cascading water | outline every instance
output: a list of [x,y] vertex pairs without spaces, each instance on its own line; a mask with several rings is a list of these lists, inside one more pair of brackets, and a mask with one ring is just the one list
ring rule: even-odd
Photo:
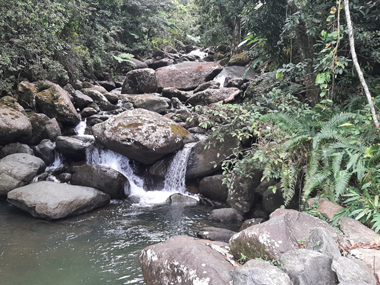
[[187,167],[187,163],[191,150],[195,143],[191,143],[185,145],[182,150],[178,151],[174,157],[168,169],[167,173],[165,177],[164,190],[171,192],[176,192],[185,193],[186,190],[185,177]]
[[163,190],[157,191],[144,191],[144,183],[143,179],[134,174],[130,165],[130,161],[127,157],[107,149],[99,149],[95,147],[89,147],[86,151],[86,164],[94,164],[107,166],[118,171],[127,177],[131,186],[131,191],[130,198],[138,198],[138,204],[134,205],[146,206],[165,203],[168,197],[175,192],[179,192],[184,193],[186,188],[185,185],[185,177],[187,161],[192,147],[195,144],[187,144],[184,148],[177,153],[169,167],[165,180],[165,186]]

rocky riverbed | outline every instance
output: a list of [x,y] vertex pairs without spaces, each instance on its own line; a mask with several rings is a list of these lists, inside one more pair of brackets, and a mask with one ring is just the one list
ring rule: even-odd
[[[191,232],[175,232],[148,243],[138,256],[146,284],[354,284],[376,284],[380,273],[377,261],[379,236],[356,221],[342,218],[339,227],[333,227],[321,219],[293,210],[278,209],[284,202],[280,192],[275,193],[270,189],[277,181],[262,181],[262,171],[256,168],[251,178],[233,177],[232,186],[228,188],[222,182],[224,177],[220,171],[222,161],[231,154],[231,148],[244,148],[244,143],[226,133],[221,141],[203,135],[207,132],[198,125],[207,119],[200,113],[195,112],[194,106],[204,106],[212,109],[214,105],[235,102],[247,97],[260,99],[261,93],[276,85],[275,74],[268,73],[256,78],[252,74],[243,79],[244,68],[239,68],[249,62],[243,54],[231,59],[228,67],[224,68],[220,63],[203,61],[193,55],[183,55],[158,52],[145,62],[134,59],[134,68],[119,77],[121,81],[109,80],[84,80],[61,86],[48,81],[30,82],[22,81],[13,95],[0,98],[0,197],[14,206],[2,202],[0,207],[16,207],[38,218],[50,221],[38,227],[60,224],[65,225],[64,218],[73,219],[78,215],[110,208],[110,204],[134,201],[141,206],[143,197],[153,197],[150,202],[171,203],[171,207],[192,207],[200,203],[207,205],[210,212],[208,218],[217,223]],[[173,171],[173,165],[177,168],[184,166],[178,179],[182,179],[175,190],[182,192],[189,191],[197,197],[173,193],[173,186],[168,191],[168,173]],[[339,209],[328,201],[318,200],[320,212],[328,218]],[[179,159],[176,155],[185,149],[188,145],[189,153],[181,163],[174,164]],[[9,251],[2,251],[0,257],[3,261],[8,258]],[[218,223],[235,226],[215,227]],[[173,236],[178,234],[186,234],[191,236]]]

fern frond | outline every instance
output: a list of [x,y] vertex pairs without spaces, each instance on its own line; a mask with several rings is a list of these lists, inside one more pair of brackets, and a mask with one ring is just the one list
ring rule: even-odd
[[342,167],[342,162],[344,153],[342,152],[338,153],[336,153],[332,155],[332,165],[333,175],[336,176],[338,174]]
[[317,149],[316,148],[320,145],[318,144],[323,140],[335,140],[341,142],[345,141],[345,138],[338,134],[335,130],[329,129],[325,129],[324,131],[316,135],[313,140],[313,148]]
[[352,113],[338,113],[340,114],[336,114],[335,116],[325,123],[321,130],[321,134],[322,133],[329,130],[334,130],[342,124],[347,122],[347,121],[356,117],[356,114]]
[[352,174],[352,172],[350,172],[347,170],[343,170],[339,172],[339,173],[335,178],[335,199],[338,200],[340,196],[344,194],[347,187]]
[[309,139],[309,135],[301,135],[294,138],[290,139],[283,144],[284,149],[286,150],[291,149],[300,143],[303,142],[307,141]]

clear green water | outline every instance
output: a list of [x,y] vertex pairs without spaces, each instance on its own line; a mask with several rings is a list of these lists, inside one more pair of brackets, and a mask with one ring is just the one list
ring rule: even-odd
[[170,236],[185,235],[195,236],[196,231],[202,227],[211,225],[207,218],[211,208],[201,206],[193,207],[181,207],[169,205],[160,205],[149,207],[139,207],[133,206],[131,200],[113,201],[108,206],[80,216],[57,221],[47,221],[34,218],[28,214],[12,206],[5,201],[0,201],[0,285],[11,285],[22,284],[35,285],[53,284],[57,285],[98,284],[144,284],[141,270],[138,264],[138,257],[142,249],[149,245],[167,240]]

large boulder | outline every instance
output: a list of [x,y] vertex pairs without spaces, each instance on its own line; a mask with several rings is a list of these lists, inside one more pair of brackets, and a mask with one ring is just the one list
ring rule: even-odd
[[140,95],[120,95],[120,97],[124,97],[124,98],[129,100],[133,105],[134,108],[140,108],[159,113],[162,113],[167,110],[170,109],[168,102],[169,99],[162,97],[161,97],[157,94],[144,94]]
[[[108,111],[114,110],[118,108],[118,106],[114,105],[110,102],[109,101],[104,94],[105,94],[105,92],[103,93],[93,88],[88,88],[82,90],[84,94],[88,96],[99,106],[101,110]],[[86,106],[90,106],[92,105],[88,105]]]
[[1,105],[5,105],[18,111],[24,114],[26,113],[24,108],[20,105],[14,97],[9,96],[5,96],[1,98],[0,99],[0,103]]
[[250,260],[242,266],[235,268],[235,270],[231,271],[231,275],[233,280],[233,285],[293,285],[288,275],[278,268],[267,261],[261,260]]
[[232,179],[231,185],[228,190],[227,202],[231,207],[240,211],[247,214],[250,210],[252,208],[255,196],[255,189],[260,185],[262,174],[262,170],[254,169],[251,173],[252,177],[245,177],[237,176]]
[[78,108],[83,109],[89,105],[90,104],[94,102],[94,100],[90,97],[89,96],[84,94],[79,90],[75,90],[75,91],[73,94],[75,104]]
[[18,91],[18,101],[24,108],[33,109],[35,108],[35,97],[38,92],[36,85],[27,81],[21,81],[23,82],[19,83],[17,91]]
[[27,154],[18,153],[16,154],[11,154],[0,160],[0,197],[6,195],[10,191],[18,187],[20,187],[30,183],[37,174],[41,173],[45,170],[46,166],[43,160],[34,156]]
[[273,215],[269,221],[256,225],[250,227],[233,236],[230,241],[231,250],[235,257],[239,259],[242,253],[250,259],[260,258],[268,260],[278,260],[286,252],[299,248],[299,241],[306,241],[310,235],[310,229],[318,227],[322,227],[327,229],[335,239],[340,231],[336,228],[334,228],[327,223],[319,219],[308,214],[292,210],[280,211],[279,215]]
[[109,194],[112,199],[123,199],[127,197],[130,193],[130,185],[128,179],[124,175],[117,171],[109,167],[100,165],[86,165],[72,167],[72,175],[71,184],[76,185],[92,187],[97,189],[105,193]]
[[23,153],[31,155],[33,155],[33,150],[26,144],[16,143],[6,144],[3,148],[1,148],[0,154],[0,158],[2,158],[8,155],[18,153]]
[[247,65],[250,61],[249,55],[247,50],[243,52],[232,56],[227,65],[230,66],[243,66]]
[[215,209],[210,212],[209,219],[212,220],[224,223],[241,223],[244,219],[243,213],[235,209],[231,208],[222,208],[220,209]]
[[124,81],[121,92],[123,94],[135,94],[152,93],[157,91],[157,86],[156,75],[155,70],[148,68],[140,69],[133,70],[127,73],[126,79]]
[[340,229],[344,234],[347,239],[353,244],[358,243],[375,243],[380,244],[380,235],[376,233],[358,221],[354,219],[346,217],[343,217],[338,220]]
[[14,142],[28,142],[32,134],[32,126],[30,121],[25,115],[18,111],[5,105],[0,104],[0,144],[3,145]]
[[157,85],[159,90],[168,87],[175,87],[182,90],[190,90],[194,89],[204,82],[212,80],[222,69],[222,66],[217,63],[209,62],[185,62],[160,68],[156,70]]
[[227,201],[228,193],[228,188],[227,184],[223,184],[223,179],[227,178],[226,177],[225,175],[216,175],[212,176],[204,177],[199,183],[199,193],[203,195],[205,197],[209,199],[223,203]]
[[95,141],[93,137],[91,136],[79,136],[73,137],[59,136],[56,141],[56,147],[58,151],[74,160],[75,161],[80,161],[85,159],[86,157],[86,148],[92,145]]
[[336,272],[338,279],[340,283],[338,284],[342,284],[345,282],[362,282],[369,285],[376,285],[378,284],[375,277],[373,273],[367,265],[361,261],[356,259],[352,259],[345,257],[341,256],[341,257],[334,259],[331,266],[333,271]]
[[191,285],[196,284],[223,285],[231,284],[231,277],[229,272],[234,269],[233,261],[229,259],[228,248],[227,244],[219,242],[214,242],[206,240],[201,240],[185,236],[177,236],[166,241],[166,242],[146,247],[142,252],[139,258],[139,262],[142,269],[145,281],[147,285],[175,284]]
[[336,277],[335,273],[331,269],[332,262],[332,258],[328,256],[318,252],[310,250],[303,249],[299,249],[284,253],[281,258],[281,262],[283,269],[289,276],[293,284],[306,285],[336,285]]
[[234,97],[241,92],[238,88],[222,88],[220,89],[208,89],[197,93],[188,99],[186,103],[188,103],[195,106],[196,105],[208,105],[214,103],[223,102],[223,101],[228,99],[233,96]]
[[30,140],[30,144],[38,144],[44,139],[48,139],[52,141],[55,141],[57,137],[61,135],[61,129],[56,119],[57,118],[50,118],[46,115],[41,113],[31,113],[28,117],[32,125],[32,136]]
[[88,212],[94,209],[108,204],[110,200],[110,196],[94,188],[64,184],[52,182],[42,181],[18,188],[8,193],[8,201],[17,207],[28,212],[35,217],[46,219],[59,219]]
[[[232,149],[240,146],[239,140],[234,137],[227,135],[225,135],[222,142],[214,138],[210,138],[204,141],[198,142],[193,148],[189,158],[187,167],[186,176],[187,179],[198,178],[202,178],[210,175],[220,170],[221,168],[221,164],[224,159],[232,154]],[[206,146],[210,146],[209,148]]]
[[63,88],[56,84],[52,83],[48,81],[41,81],[43,82],[38,82],[37,86],[40,92],[36,93],[36,106],[38,111],[45,114],[51,118],[56,118],[58,122],[74,126],[80,122],[80,118],[74,106],[71,101],[68,93]]
[[215,81],[220,82],[221,86],[222,87],[226,86],[226,83],[230,80],[234,79],[243,78],[243,76],[246,80],[250,80],[254,79],[257,74],[254,69],[250,69],[246,74],[247,69],[245,67],[241,66],[226,66],[222,71],[222,72],[217,75],[214,79]]
[[102,123],[93,126],[93,133],[97,142],[109,149],[119,153],[127,157],[138,161],[144,164],[151,164],[169,153],[179,150],[190,135],[188,131],[171,120],[164,117],[154,112],[142,109],[133,109],[135,110],[126,111],[118,115],[113,117]]

